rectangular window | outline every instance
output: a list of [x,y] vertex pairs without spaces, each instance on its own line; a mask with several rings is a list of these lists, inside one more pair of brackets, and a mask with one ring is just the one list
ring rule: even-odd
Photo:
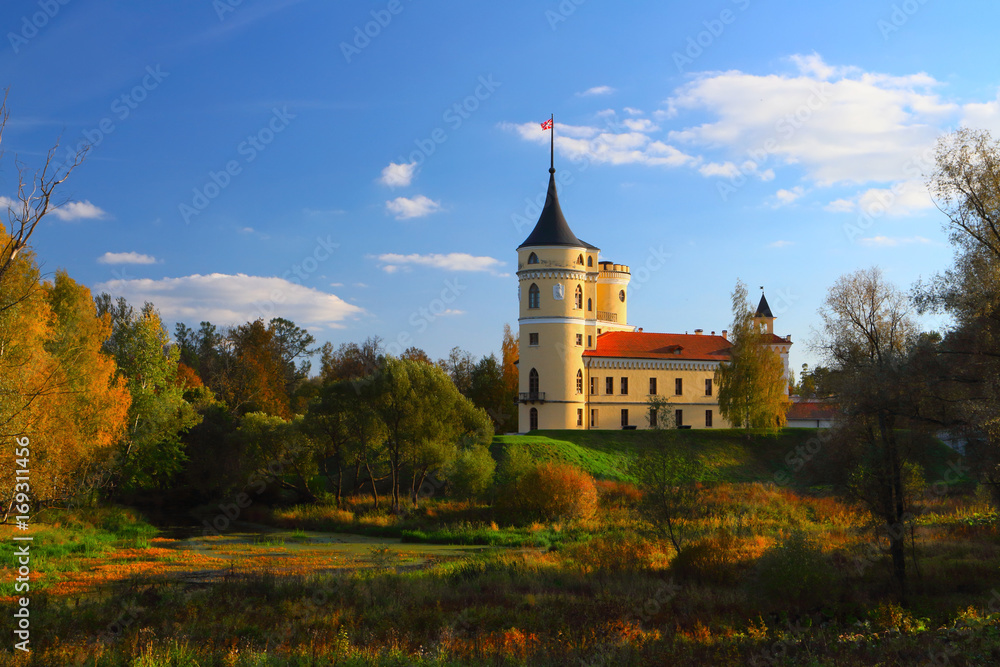
[[537,346],[539,343],[539,333],[529,333],[529,346]]
[[628,409],[621,409],[621,426],[628,426],[629,424],[628,413]]
[[713,380],[710,378],[705,380],[705,396],[712,396],[713,390]]
[[682,395],[683,391],[683,382],[682,378],[675,378],[675,395]]
[[588,335],[587,338],[587,346],[588,348],[592,347],[592,335]]
[[576,394],[583,394],[583,377],[582,372],[578,372],[576,380]]
[[675,410],[675,423],[676,427],[680,428],[683,424],[683,410]]
[[649,379],[649,395],[653,395],[657,394],[657,378],[654,377]]
[[613,377],[606,377],[606,394],[611,395],[613,394],[613,387],[614,383],[613,381]]
[[597,377],[590,377],[590,395],[597,395]]
[[576,345],[578,346],[582,346],[583,342],[583,334],[576,334],[575,341],[576,339]]
[[583,426],[583,409],[577,409],[577,426]]
[[713,411],[709,409],[705,411],[705,427],[712,427],[713,423]]
[[650,408],[649,418],[650,428],[657,428],[657,412],[656,408]]
[[592,428],[598,426],[598,413],[597,409],[591,409],[590,414],[590,425]]
[[628,377],[621,377],[621,390],[620,392],[623,396],[628,394]]

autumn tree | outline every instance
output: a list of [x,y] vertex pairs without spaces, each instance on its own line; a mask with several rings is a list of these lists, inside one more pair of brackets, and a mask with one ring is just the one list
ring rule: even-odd
[[[108,318],[98,316],[89,291],[60,270],[52,283],[42,283],[31,251],[23,248],[0,277],[0,295],[21,295],[0,312],[0,433],[4,438],[27,437],[31,445],[32,497],[42,505],[62,504],[103,483],[102,466],[125,427],[130,400],[126,385],[115,377],[115,362],[100,350],[111,329]],[[8,512],[14,487],[14,460],[0,461],[3,509]]]
[[951,316],[953,324],[933,350],[933,355],[924,355],[922,360],[935,365],[927,374],[926,391],[932,398],[940,428],[946,428],[968,440],[966,455],[984,483],[993,489],[995,504],[1000,507],[1000,142],[993,139],[988,131],[963,128],[940,139],[937,146],[935,170],[927,178],[928,187],[938,207],[947,217],[946,224],[955,253],[953,267],[914,288],[915,300],[921,311],[943,312]]
[[746,285],[739,280],[732,294],[733,320],[730,331],[729,361],[720,364],[715,373],[715,381],[718,386],[718,398],[720,413],[735,426],[747,431],[754,430],[775,431],[783,427],[787,420],[788,399],[786,394],[787,382],[782,361],[778,354],[768,345],[771,334],[763,332],[756,326],[754,311],[750,309]]
[[911,485],[907,485],[907,450],[896,430],[913,424],[907,417],[912,414],[919,383],[911,380],[909,360],[917,331],[911,316],[908,298],[884,278],[880,269],[875,267],[842,276],[830,289],[820,313],[822,328],[816,347],[826,356],[835,377],[835,397],[842,413],[839,430],[843,448],[853,448],[855,469],[851,489],[879,523],[880,535],[887,541],[895,580],[902,596],[906,590],[905,548],[908,522],[911,517]]

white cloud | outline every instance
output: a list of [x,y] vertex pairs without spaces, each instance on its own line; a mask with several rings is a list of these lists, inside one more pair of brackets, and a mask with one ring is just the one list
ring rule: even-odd
[[102,218],[107,214],[103,210],[88,201],[82,202],[68,202],[50,211],[55,216],[64,221],[70,221],[80,219],[98,219]]
[[262,317],[266,319],[277,316],[292,320],[301,326],[323,326],[337,329],[345,319],[356,317],[365,313],[363,309],[348,303],[338,297],[276,277],[220,274],[197,275],[176,278],[111,280],[94,286],[95,293],[108,292],[115,296],[123,296],[135,305],[150,300],[166,320],[191,322],[208,321],[218,324],[238,324]]
[[771,204],[772,208],[778,208],[790,204],[803,196],[807,192],[803,186],[796,186],[790,189],[779,189],[772,198]]
[[[555,146],[559,153],[573,160],[586,159],[591,162],[613,164],[640,164],[675,167],[698,164],[698,159],[679,150],[675,147],[653,139],[640,130],[618,133],[595,127],[557,124]],[[538,124],[529,122],[520,124],[502,123],[500,127],[505,130],[514,132],[524,139],[541,144],[549,141],[548,132],[541,130]]]
[[580,93],[577,93],[578,96],[596,96],[607,95],[612,93],[616,90],[609,86],[603,85],[601,86],[596,86],[588,89]]
[[782,248],[791,246],[795,244],[794,242],[785,240],[778,240],[769,244],[768,247],[773,248]]
[[393,188],[410,186],[417,167],[417,162],[412,162],[403,164],[391,163],[382,170],[379,182]]
[[408,269],[413,266],[423,266],[452,271],[489,272],[499,276],[497,269],[504,264],[499,260],[486,256],[474,256],[468,253],[428,254],[410,254],[406,255],[391,253],[377,255],[376,259],[382,264],[381,268],[388,273],[393,273],[401,269]]
[[824,209],[833,212],[865,212],[874,216],[886,215],[893,216],[905,216],[914,214],[935,207],[923,181],[911,180],[896,183],[888,188],[870,188],[850,198],[842,198],[830,202]]
[[158,262],[154,257],[136,252],[131,252],[117,253],[107,252],[96,261],[102,264],[154,264]]
[[659,130],[658,126],[648,119],[626,119],[622,121],[622,125],[628,129],[633,131],[646,133]]
[[626,106],[623,110],[628,114],[632,116],[636,116],[643,115],[643,111],[639,109],[631,107]]
[[667,103],[670,112],[708,112],[714,120],[670,132],[669,137],[676,142],[749,156],[753,159],[800,165],[810,179],[821,185],[840,183],[890,182],[909,177],[913,162],[933,146],[942,124],[958,112],[958,105],[942,100],[935,90],[940,84],[926,73],[898,76],[864,72],[857,68],[828,66],[817,54],[791,57],[797,73],[757,75],[736,70],[704,73],[675,91]]
[[919,244],[928,244],[932,242],[928,239],[920,236],[910,237],[897,237],[875,236],[876,237],[861,238],[857,241],[863,245],[875,247],[895,247],[900,245]]
[[345,285],[342,283],[336,282],[338,283],[330,283],[330,286],[333,287],[342,287]]
[[400,197],[386,202],[386,209],[391,213],[399,220],[419,217],[423,217],[440,210],[440,202],[436,202],[423,195],[418,195],[413,198]]

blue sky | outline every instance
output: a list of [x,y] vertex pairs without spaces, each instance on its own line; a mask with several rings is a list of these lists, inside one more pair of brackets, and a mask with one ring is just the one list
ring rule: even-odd
[[947,267],[953,253],[925,185],[937,136],[964,124],[1000,132],[1000,75],[992,63],[999,10],[993,3],[890,2],[786,3],[728,0],[704,3],[558,1],[486,3],[400,0],[354,3],[313,0],[206,0],[169,3],[73,0],[5,1],[0,81],[11,88],[0,196],[15,195],[14,155],[35,166],[58,135],[67,147],[88,140],[93,149],[63,190],[70,201],[40,226],[32,242],[46,272],[62,268],[94,290],[154,302],[167,322],[234,324],[258,317],[284,316],[334,344],[379,335],[389,344],[417,345],[437,359],[457,344],[478,356],[498,350],[503,323],[516,327],[516,248],[531,230],[547,182],[548,144],[538,124],[554,112],[561,206],[576,235],[602,249],[602,257],[633,267],[629,321],[649,331],[722,330],[730,321],[729,295],[738,277],[757,295],[764,284],[780,333],[793,335],[792,367],[817,360],[806,344],[828,287],[843,273],[877,264],[902,289]]

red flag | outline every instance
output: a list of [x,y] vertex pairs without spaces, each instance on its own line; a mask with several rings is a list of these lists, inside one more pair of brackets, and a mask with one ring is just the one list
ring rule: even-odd
[[552,129],[553,127],[553,121],[554,120],[550,119],[542,123],[541,124],[541,129],[545,130]]

